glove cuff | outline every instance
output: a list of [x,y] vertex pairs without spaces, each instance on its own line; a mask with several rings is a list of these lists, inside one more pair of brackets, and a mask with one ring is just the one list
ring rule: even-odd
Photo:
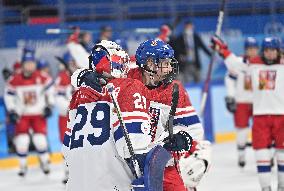
[[228,49],[223,49],[222,52],[223,58],[226,59],[231,53],[232,52]]

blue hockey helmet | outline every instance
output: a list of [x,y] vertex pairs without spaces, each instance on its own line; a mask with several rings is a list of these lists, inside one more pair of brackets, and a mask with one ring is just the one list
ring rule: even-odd
[[[267,37],[263,39],[262,44],[262,58],[267,65],[278,64],[280,63],[280,57],[281,57],[280,53],[280,49],[281,43],[279,38],[273,37]],[[266,49],[273,49],[277,50],[278,54],[276,58],[272,59],[271,58],[267,58],[264,53],[265,48]]]
[[248,37],[245,39],[244,46],[245,49],[253,47],[258,48],[258,46],[259,46],[257,41],[256,38],[252,37]]
[[267,37],[263,39],[262,44],[262,51],[265,49],[269,48],[274,49],[280,50],[280,40],[278,38],[274,37]]
[[143,68],[146,64],[148,59],[151,58],[155,61],[156,64],[158,64],[160,60],[160,59],[173,58],[174,58],[174,51],[171,46],[164,42],[160,40],[156,39],[149,39],[151,40],[147,40],[142,43],[141,43],[136,52],[135,58],[136,56],[136,62],[138,65],[138,66]]
[[41,70],[41,69],[49,67],[49,62],[48,64],[47,60],[41,59],[39,61],[38,59],[37,65],[37,69]]
[[29,61],[35,62],[36,60],[35,59],[35,55],[34,54],[30,52],[25,52],[27,53],[23,54],[21,61],[22,64]]
[[30,53],[35,54],[35,47],[30,45],[25,45],[25,47],[23,49],[23,54],[25,54],[29,52]]
[[151,40],[147,40],[142,43],[141,43],[136,52],[136,63],[139,67],[148,72],[154,74],[157,72],[150,69],[149,69],[147,65],[149,61],[154,62],[157,67],[159,68],[163,60],[169,60],[169,62],[172,68],[171,72],[170,72],[164,76],[162,81],[161,82],[166,85],[172,82],[178,72],[178,63],[176,59],[174,57],[174,51],[172,47],[163,41],[162,41],[158,39],[149,39]]

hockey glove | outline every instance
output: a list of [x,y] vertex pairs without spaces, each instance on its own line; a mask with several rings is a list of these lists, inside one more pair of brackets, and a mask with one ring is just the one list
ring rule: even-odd
[[43,114],[44,118],[47,118],[51,116],[52,115],[52,111],[50,107],[45,107],[44,110]]
[[191,149],[192,143],[192,138],[187,132],[183,131],[180,131],[176,134],[174,134],[172,139],[166,138],[164,141],[165,143],[163,147],[167,150],[171,152],[180,152],[189,151]]
[[107,83],[101,80],[103,80],[102,76],[94,71],[90,70],[84,70],[80,72],[77,78],[77,87],[79,87],[83,85],[87,86],[95,90],[100,93],[102,92],[102,87],[101,82],[102,84]]
[[19,118],[19,115],[13,111],[9,113],[9,120],[11,124],[16,124]]
[[12,74],[12,73],[8,68],[4,68],[2,71],[2,74],[5,81],[7,81]]
[[226,106],[227,110],[232,113],[234,113],[236,110],[236,103],[235,98],[228,96],[225,97]]
[[201,140],[203,141],[198,141],[196,147],[196,151],[192,152],[194,153],[188,157],[181,157],[179,161],[180,170],[182,178],[184,182],[187,187],[192,188],[196,187],[202,178],[205,173],[207,172],[209,167],[210,167],[211,161],[211,144],[209,141]]
[[230,50],[229,50],[227,45],[222,39],[217,36],[213,36],[211,39],[212,46],[211,47],[211,48],[216,50],[219,54],[219,55],[225,59],[226,58],[231,54]]

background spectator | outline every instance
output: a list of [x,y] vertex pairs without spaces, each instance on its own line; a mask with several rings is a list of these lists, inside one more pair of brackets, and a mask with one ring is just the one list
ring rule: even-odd
[[180,35],[175,39],[173,43],[169,44],[174,44],[173,47],[175,51],[176,58],[178,59],[179,63],[179,72],[180,70],[179,79],[184,83],[186,83],[190,81],[194,80],[194,82],[198,82],[200,81],[200,77],[201,65],[199,56],[198,52],[201,48],[208,56],[212,56],[210,52],[203,42],[199,35],[194,30],[194,26],[192,22],[191,21],[187,21],[184,26],[184,29],[181,35]]
[[87,52],[91,52],[91,50],[93,46],[93,41],[92,34],[89,32],[82,32],[81,34],[80,32],[79,39],[79,43],[84,47]]
[[109,26],[103,26],[101,29],[100,36],[96,43],[98,43],[102,41],[103,40],[111,40],[112,38],[112,28]]

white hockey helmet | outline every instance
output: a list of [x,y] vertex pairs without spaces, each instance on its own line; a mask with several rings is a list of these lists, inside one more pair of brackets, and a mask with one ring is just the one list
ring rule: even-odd
[[96,44],[93,48],[90,56],[89,57],[89,65],[90,69],[96,70],[99,73],[107,73],[116,78],[120,78],[125,77],[129,69],[130,60],[128,54],[123,50],[121,46],[116,43],[112,41],[102,40],[100,43]]

